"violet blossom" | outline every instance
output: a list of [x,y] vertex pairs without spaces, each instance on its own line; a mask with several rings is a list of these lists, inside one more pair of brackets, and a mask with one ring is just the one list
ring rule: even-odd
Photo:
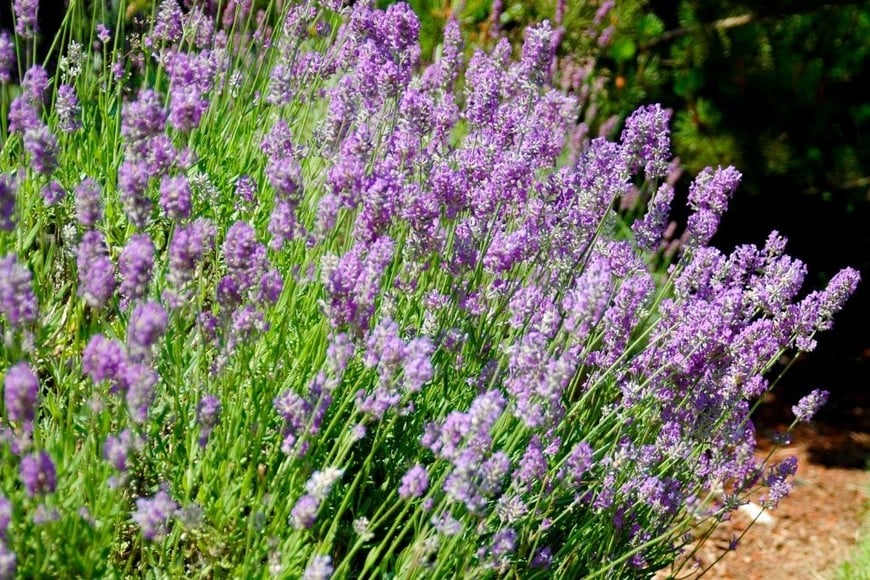
[[4,404],[6,412],[6,416],[9,421],[30,422],[34,420],[38,401],[39,385],[38,379],[30,367],[26,362],[19,362],[8,369],[4,378]]

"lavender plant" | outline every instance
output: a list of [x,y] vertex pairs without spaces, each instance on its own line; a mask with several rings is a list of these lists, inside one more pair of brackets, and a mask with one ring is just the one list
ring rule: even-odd
[[[114,21],[101,2],[72,5],[55,47],[65,64],[50,74],[35,61],[34,3],[16,2],[15,35],[0,36],[3,127],[0,155],[0,304],[3,386],[0,486],[0,576],[115,575],[341,577],[643,577],[690,555],[687,547],[761,487],[769,509],[788,494],[796,464],[757,461],[751,411],[773,384],[766,375],[785,350],[811,350],[859,281],[856,270],[844,269],[824,289],[801,294],[805,266],[784,253],[786,241],[774,231],[762,247],[740,246],[727,256],[708,244],[741,178],[734,168],[707,169],[693,181],[686,235],[671,265],[659,269],[670,203],[668,111],[648,105],[629,117],[619,140],[589,139],[577,121],[578,100],[554,87],[554,30],[546,23],[530,28],[517,58],[507,41],[468,57],[456,21],[449,22],[435,63],[420,63],[417,18],[406,4],[379,11],[369,2],[305,1],[253,11],[250,2],[164,2],[146,25],[125,29],[123,1]],[[627,228],[616,211],[625,195],[648,198],[648,211]],[[795,422],[809,420],[826,396],[816,391],[795,407]]]

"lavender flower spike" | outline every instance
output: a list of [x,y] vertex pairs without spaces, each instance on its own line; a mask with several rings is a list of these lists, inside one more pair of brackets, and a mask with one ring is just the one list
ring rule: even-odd
[[81,126],[80,117],[80,104],[74,89],[71,85],[63,84],[58,89],[57,98],[55,107],[58,117],[58,125],[62,131],[69,133],[75,131]]
[[178,509],[178,505],[165,490],[161,490],[156,495],[149,499],[143,498],[136,500],[137,508],[131,518],[138,524],[144,538],[151,541],[159,541],[167,534],[170,521]]
[[44,451],[38,451],[27,456],[22,459],[20,469],[20,475],[28,496],[32,497],[54,492],[56,485],[56,472],[54,464],[49,454]]
[[11,254],[0,260],[0,314],[4,315],[12,327],[19,327],[35,322],[38,316],[38,303],[32,287],[32,276],[28,269],[18,264],[15,255]]
[[15,46],[11,36],[5,30],[0,33],[0,84],[8,84],[12,78],[12,72],[16,66],[17,58],[15,50]]
[[705,246],[713,236],[718,228],[720,219],[727,209],[729,199],[733,194],[742,177],[741,173],[732,167],[722,169],[721,167],[715,170],[708,168],[702,171],[690,186],[688,200],[688,204],[696,211],[689,218],[687,224],[688,244],[693,247]]
[[164,176],[161,181],[160,188],[160,198],[159,203],[161,208],[168,218],[177,221],[185,219],[190,215],[192,193],[187,179],[183,176]]
[[303,574],[303,580],[327,580],[331,577],[334,570],[330,555],[320,555],[314,557],[310,564],[306,568]]
[[221,405],[220,399],[214,395],[204,395],[197,406],[197,419],[201,428],[199,441],[200,447],[205,447],[208,439],[212,431],[220,422]]
[[421,497],[428,488],[428,477],[426,469],[420,465],[416,464],[408,470],[408,472],[402,478],[398,493],[400,498],[404,500]]
[[621,141],[626,153],[630,158],[630,171],[634,172],[642,168],[649,179],[658,179],[664,177],[667,173],[670,155],[670,131],[668,125],[672,112],[668,109],[663,109],[657,104],[639,108],[626,120],[624,129],[621,136]]
[[100,232],[91,230],[85,233],[77,249],[77,262],[79,282],[79,292],[89,306],[93,308],[103,308],[112,296],[115,290],[114,265],[108,256],[108,251],[104,237]]
[[121,382],[127,362],[123,347],[119,341],[108,339],[101,334],[95,334],[89,341],[82,354],[82,372],[90,377],[95,384],[107,380],[117,385]]
[[128,461],[130,452],[134,450],[139,443],[129,429],[125,429],[117,436],[107,436],[104,446],[104,458],[116,469],[121,472],[127,471],[128,467]]
[[102,219],[101,194],[100,186],[91,178],[85,178],[75,190],[75,200],[77,220],[84,226],[89,228],[93,226]]
[[38,379],[26,362],[20,362],[11,367],[7,372],[4,381],[4,404],[8,421],[34,421],[39,389]]
[[125,300],[130,300],[142,298],[146,295],[152,276],[152,271],[154,264],[155,249],[150,237],[146,234],[138,234],[131,237],[127,244],[121,252],[119,259],[119,268],[122,280],[119,290]]
[[303,495],[296,503],[291,511],[290,522],[293,527],[298,530],[309,528],[313,525],[316,520],[317,512],[319,508],[319,501],[313,495]]
[[139,362],[149,358],[152,348],[166,330],[168,320],[168,316],[162,305],[152,301],[139,304],[134,309],[129,320],[127,342],[130,359]]
[[799,422],[809,422],[817,412],[827,401],[830,392],[824,390],[816,389],[799,400],[798,404],[792,407],[792,411]]
[[37,15],[39,7],[39,0],[15,0],[13,4],[13,9],[15,17],[15,32],[23,39],[32,39],[39,31]]

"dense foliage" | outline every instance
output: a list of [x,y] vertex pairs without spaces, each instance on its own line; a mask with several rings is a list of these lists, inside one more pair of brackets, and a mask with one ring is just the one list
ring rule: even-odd
[[[594,97],[569,86],[555,61],[556,31],[546,22],[528,29],[517,57],[506,40],[467,56],[458,22],[449,18],[433,63],[420,64],[419,19],[405,3],[378,10],[368,2],[307,1],[252,10],[249,2],[160,4],[149,21],[127,23],[127,7],[71,6],[56,44],[57,71],[50,75],[34,57],[39,37],[34,1],[14,0],[14,34],[0,34],[0,309],[3,385],[0,480],[0,577],[121,575],[343,577],[647,576],[687,557],[714,525],[763,486],[765,509],[789,494],[794,458],[772,465],[757,460],[751,415],[755,401],[775,384],[765,374],[785,350],[809,351],[858,283],[857,271],[844,268],[824,289],[801,293],[805,265],[784,253],[786,240],[774,231],[761,248],[745,244],[726,254],[708,245],[742,176],[734,167],[705,168],[691,182],[686,234],[675,240],[667,219],[674,196],[668,109],[647,104],[628,116],[617,140],[594,138],[580,116]],[[809,420],[827,394],[815,390],[794,407],[795,422]],[[627,222],[616,210],[637,207]]]

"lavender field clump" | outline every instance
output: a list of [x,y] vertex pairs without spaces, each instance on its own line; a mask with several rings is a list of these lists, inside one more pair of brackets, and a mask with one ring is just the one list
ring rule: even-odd
[[[491,53],[465,48],[456,20],[449,21],[434,63],[420,63],[419,20],[405,3],[378,10],[370,1],[310,0],[252,6],[250,1],[159,3],[150,17],[100,2],[72,3],[53,47],[56,71],[37,61],[37,2],[15,1],[10,33],[0,33],[0,312],[3,388],[0,427],[0,577],[162,575],[177,577],[648,577],[664,567],[687,562],[710,530],[761,488],[767,509],[789,494],[796,461],[769,464],[756,458],[752,411],[776,382],[769,372],[786,351],[810,351],[859,282],[857,270],[843,269],[822,290],[804,291],[804,263],[785,254],[786,239],[774,231],[762,246],[743,245],[725,254],[709,244],[742,176],[735,168],[709,168],[695,178],[689,191],[690,215],[679,238],[669,217],[676,169],[669,150],[669,111],[652,104],[630,114],[617,141],[588,137],[579,115],[584,96],[566,90],[554,52],[560,31],[548,22],[529,28],[522,48],[501,41]],[[828,395],[817,389],[795,406],[795,422],[809,420]]]

